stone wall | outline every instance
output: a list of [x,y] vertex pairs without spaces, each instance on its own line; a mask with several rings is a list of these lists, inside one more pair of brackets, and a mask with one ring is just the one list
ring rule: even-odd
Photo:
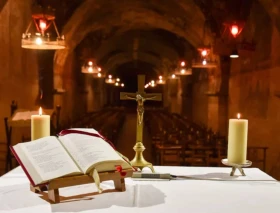
[[280,86],[279,82],[280,76],[279,50],[280,44],[280,35],[278,30],[272,24],[269,16],[259,4],[255,3],[249,20],[246,24],[246,29],[244,29],[243,36],[247,38],[253,38],[256,42],[256,51],[249,54],[243,55],[238,59],[232,60],[229,85],[229,118],[235,117],[237,112],[241,112],[244,118],[249,119],[248,146],[263,146],[268,147],[267,164],[267,171],[279,180],[280,176],[279,170],[280,142],[279,128],[280,124],[280,101],[279,97],[280,91]]
[[[26,109],[32,109],[36,108],[36,100],[39,94],[38,81],[37,54],[35,50],[26,50],[21,48],[21,41],[22,33],[25,31],[29,21],[31,21],[30,5],[31,0],[21,1],[23,0],[14,0],[12,1],[7,1],[0,12],[0,65],[1,69],[0,74],[0,116],[1,120],[0,125],[0,141],[6,141],[6,139],[3,118],[10,115],[10,105],[13,99],[18,103],[19,108]],[[13,134],[13,140],[19,142],[20,139]],[[13,133],[20,130],[15,129]]]
[[63,68],[59,69],[60,67],[54,70],[54,83],[55,89],[60,90],[65,92],[56,94],[54,100],[54,106],[59,105],[61,106],[61,117],[60,122],[64,125],[68,125],[72,122],[76,120],[89,111],[94,111],[101,107],[95,101],[97,95],[94,89],[97,86],[94,81],[92,77],[85,74],[81,73],[81,63],[79,63],[78,58],[74,52],[71,54],[69,54],[66,60],[66,64]]

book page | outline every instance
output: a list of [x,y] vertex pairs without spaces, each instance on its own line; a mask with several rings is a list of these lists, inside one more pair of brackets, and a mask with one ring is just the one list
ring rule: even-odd
[[[60,135],[59,139],[64,146],[68,151],[82,171],[86,173],[89,168],[95,164],[106,161],[117,161],[122,162],[123,160],[111,146],[106,142],[102,139],[97,137],[74,133],[61,136]],[[113,163],[112,166],[113,167]]]
[[81,172],[77,166],[63,147],[55,136],[50,136],[29,142],[16,145],[16,146],[20,146],[25,155],[29,161],[32,165],[29,164],[25,165],[27,171],[29,167],[34,167],[30,170],[34,169],[39,175],[43,181],[51,180],[52,179],[70,174],[77,174]]

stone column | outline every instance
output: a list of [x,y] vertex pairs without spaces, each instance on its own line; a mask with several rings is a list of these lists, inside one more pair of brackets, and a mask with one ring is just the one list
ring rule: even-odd
[[208,70],[209,88],[207,93],[208,99],[208,127],[212,128],[215,131],[219,131],[223,135],[227,135],[228,115],[228,96],[229,82],[229,78],[230,62],[228,58],[223,58],[225,59],[221,59],[220,64],[219,70]]
[[178,79],[171,79],[169,80],[168,93],[168,98],[169,106],[168,108],[170,113],[176,113],[181,114],[182,106],[182,101],[181,92],[182,94],[181,82],[180,78]]
[[163,100],[161,101],[163,101],[163,105],[164,109],[167,109],[168,111],[169,103],[168,93],[169,87],[168,89],[170,81],[171,80],[166,80],[166,84],[164,85],[163,86],[163,90],[162,90],[163,92],[162,96]]
[[186,116],[190,119],[192,119],[192,76],[183,76],[181,77],[182,87],[182,95],[181,93],[182,101],[182,109],[181,113]]
[[100,91],[100,109],[104,107],[106,105],[107,101],[107,97],[106,82],[105,84],[104,79],[99,79]]
[[52,109],[53,107],[54,100],[53,93],[54,89],[53,76],[54,76],[53,71],[53,63],[54,51],[46,50],[37,50],[38,58],[38,73],[39,89],[37,98],[36,103],[36,105],[40,106],[46,109]]

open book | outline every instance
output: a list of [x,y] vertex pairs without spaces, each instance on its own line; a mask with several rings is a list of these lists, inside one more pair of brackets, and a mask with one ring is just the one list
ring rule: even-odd
[[59,177],[83,174],[89,174],[94,169],[98,172],[111,171],[115,171],[117,167],[124,169],[130,169],[132,168],[128,162],[116,151],[112,145],[103,138],[98,132],[93,129],[71,129],[67,130],[63,130],[58,137],[52,136],[46,137],[29,142],[20,143],[10,148],[25,172],[33,186],[46,183],[51,180]]

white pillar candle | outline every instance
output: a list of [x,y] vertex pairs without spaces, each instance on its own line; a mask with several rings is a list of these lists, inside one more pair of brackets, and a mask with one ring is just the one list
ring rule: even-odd
[[31,118],[31,140],[35,140],[43,137],[50,136],[50,116],[48,115],[43,115],[42,112],[42,108],[40,107],[39,111],[39,115],[32,115]]
[[244,119],[240,119],[240,115],[238,112],[238,116],[237,114],[238,119],[230,119],[229,122],[228,144],[228,152],[227,154],[228,162],[231,163],[241,164],[246,162],[247,149],[247,145],[248,125],[248,120]]

